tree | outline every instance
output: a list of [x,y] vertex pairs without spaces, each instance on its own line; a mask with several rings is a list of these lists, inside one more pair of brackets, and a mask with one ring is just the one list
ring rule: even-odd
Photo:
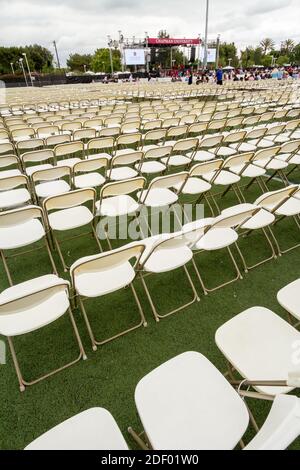
[[231,60],[231,65],[234,67],[238,67],[239,63],[239,60],[237,54],[237,49],[234,43],[222,43],[220,44],[219,57],[219,61],[222,66],[228,65],[229,61],[230,58]]
[[277,61],[276,61],[279,66],[283,66],[284,64],[288,64],[289,62],[289,56],[285,55],[282,55],[278,57]]
[[92,56],[91,54],[82,54],[76,53],[74,54],[70,54],[70,55],[67,61],[67,66],[73,71],[77,71],[84,72],[85,70],[85,65],[87,70],[91,68]]
[[275,42],[270,38],[264,38],[260,43],[260,45],[263,51],[263,54],[266,55],[268,51],[271,51],[275,46]]
[[289,56],[293,51],[295,47],[295,44],[293,40],[292,39],[288,39],[284,41],[283,41],[281,45],[281,54]]
[[[91,67],[94,72],[99,72],[110,73],[111,69],[110,52],[108,48],[98,48],[95,52],[91,60]],[[121,60],[120,51],[116,49],[112,49],[113,67],[114,71],[120,71],[121,67]]]
[[[156,62],[160,64],[163,68],[171,68],[171,48],[169,47],[161,47],[157,49],[156,50]],[[179,66],[177,65],[182,65],[186,62],[185,59],[184,55],[182,51],[180,51],[178,47],[172,47],[172,59],[174,65]],[[170,36],[165,30],[161,30],[158,34],[158,38],[163,39],[165,38],[169,38]]]
[[[22,53],[26,53],[30,68],[32,72],[41,72],[47,70],[51,70],[53,67],[53,56],[49,50],[39,45],[35,44],[30,46],[20,47],[0,47],[0,73],[11,73],[11,63],[13,63],[13,66],[17,73],[21,71],[19,63],[19,59],[23,57]],[[25,66],[26,69],[26,63]]]
[[298,65],[300,64],[300,43],[296,45],[293,50],[292,58],[292,62]]

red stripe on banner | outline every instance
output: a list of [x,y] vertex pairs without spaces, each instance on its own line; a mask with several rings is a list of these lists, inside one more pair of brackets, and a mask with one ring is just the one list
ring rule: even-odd
[[198,39],[182,39],[162,38],[148,38],[148,45],[177,45],[175,46],[184,45],[197,45],[201,43],[201,41],[198,37]]

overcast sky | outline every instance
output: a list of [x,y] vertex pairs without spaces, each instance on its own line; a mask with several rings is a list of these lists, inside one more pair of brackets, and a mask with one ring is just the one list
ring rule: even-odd
[[[198,33],[204,34],[205,12],[206,0],[60,0],[0,0],[0,45],[21,45],[39,43],[47,47],[53,52],[52,41],[55,39],[63,63],[71,52],[92,53],[96,48],[105,46],[107,34],[111,34],[113,38],[118,38],[118,30],[122,30],[124,37],[144,37],[146,30],[150,37],[155,37],[160,29],[166,29],[172,37],[197,37]],[[264,37],[272,37],[279,45],[281,40],[291,38],[300,43],[300,0],[210,0],[209,38],[214,39],[217,34],[221,34],[221,40],[235,42],[239,48],[258,43]]]

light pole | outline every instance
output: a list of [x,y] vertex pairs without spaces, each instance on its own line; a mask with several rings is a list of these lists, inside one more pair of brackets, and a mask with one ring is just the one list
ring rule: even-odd
[[27,88],[28,87],[28,83],[24,67],[23,63],[23,59],[21,58],[20,57],[19,61],[21,68],[23,72],[24,77]]
[[107,39],[108,37],[108,42],[110,58],[111,70],[111,71],[112,76],[114,71],[113,69],[113,65],[112,48],[112,40],[110,36],[108,34]]
[[84,68],[84,73],[86,73],[87,65],[84,64],[83,66]]
[[10,63],[13,75],[15,75],[14,66],[13,67],[13,62]]
[[54,39],[53,43],[56,55],[58,68],[58,69],[62,68],[60,66],[60,63],[58,53],[56,42]]
[[29,65],[26,53],[25,52],[21,54],[24,56],[26,63],[29,74],[30,79],[31,83],[31,86],[33,86],[33,81]]
[[204,47],[204,53],[203,68],[206,68],[207,64],[207,55],[208,37],[208,29],[209,11],[209,0],[206,0],[206,13],[205,32],[205,37],[204,42],[205,40]]
[[119,45],[121,57],[121,61],[122,71],[123,73],[125,69],[124,52],[124,38],[122,34],[121,30],[118,31],[119,35]]

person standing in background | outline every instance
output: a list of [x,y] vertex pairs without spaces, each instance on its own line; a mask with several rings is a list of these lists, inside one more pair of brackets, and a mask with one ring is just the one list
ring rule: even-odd
[[218,85],[223,85],[223,72],[222,67],[219,67],[216,73],[217,86]]

